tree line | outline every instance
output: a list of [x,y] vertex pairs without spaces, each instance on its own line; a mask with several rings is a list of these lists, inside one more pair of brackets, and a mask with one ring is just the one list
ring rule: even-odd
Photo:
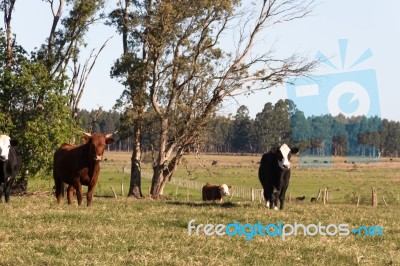
[[[398,157],[400,149],[400,122],[374,117],[346,117],[341,114],[337,116],[325,115],[305,117],[303,112],[297,109],[294,103],[289,100],[279,100],[274,104],[269,102],[265,104],[263,110],[256,114],[255,118],[250,117],[248,108],[243,105],[239,107],[235,115],[227,117],[228,116],[215,115],[204,129],[188,151],[197,152],[220,153],[263,153],[280,143],[287,143],[292,146],[297,146],[302,150],[302,154],[307,154],[315,156],[354,156],[377,157],[383,156]],[[131,151],[133,147],[132,137],[134,129],[124,126],[124,115],[115,111],[101,111],[99,116],[99,110],[79,110],[78,116],[81,126],[89,131],[98,132],[111,132],[118,131],[118,141],[109,148],[113,150]],[[152,146],[156,141],[159,128],[155,128],[151,121],[147,120],[155,118],[148,115],[145,123],[142,145],[143,152],[152,152]]]

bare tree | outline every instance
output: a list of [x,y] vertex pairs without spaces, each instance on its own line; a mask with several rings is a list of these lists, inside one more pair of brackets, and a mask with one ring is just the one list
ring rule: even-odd
[[70,85],[67,92],[67,95],[69,99],[69,104],[72,118],[76,120],[77,119],[78,107],[83,93],[86,86],[88,77],[89,77],[98,57],[102,51],[105,47],[107,43],[111,38],[107,39],[101,47],[96,53],[95,49],[92,50],[89,56],[85,61],[85,62],[81,71],[81,66],[76,57],[73,61],[72,77]]
[[11,27],[12,14],[16,0],[3,0],[1,3],[1,10],[3,11],[4,15],[4,21],[6,36],[6,68],[10,68],[12,64],[13,52],[13,43],[15,39],[13,41],[11,34],[12,34]]
[[94,66],[99,55],[106,45],[109,39],[105,41],[96,54],[94,48],[81,67],[80,60],[80,55],[81,47],[85,45],[84,38],[90,27],[103,19],[102,9],[104,4],[104,0],[88,1],[45,0],[49,3],[53,18],[49,36],[46,43],[42,47],[38,54],[40,59],[44,61],[51,77],[59,77],[65,74],[71,65],[72,70],[70,73],[71,81],[70,85],[66,92],[69,100],[71,115],[75,120],[79,103],[86,86],[86,82]]

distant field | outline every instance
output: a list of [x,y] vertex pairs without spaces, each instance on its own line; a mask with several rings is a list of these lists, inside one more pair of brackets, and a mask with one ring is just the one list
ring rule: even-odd
[[[331,203],[356,203],[359,194],[361,204],[371,204],[371,186],[376,187],[378,191],[378,198],[379,204],[383,204],[382,196],[388,204],[400,204],[400,159],[382,158],[378,163],[358,163],[352,164],[351,161],[344,163],[345,158],[334,158],[333,164],[326,165],[322,168],[309,168],[299,167],[298,163],[299,157],[293,156],[292,175],[288,191],[293,197],[306,196],[306,201],[309,203],[311,197],[317,196],[319,189],[329,187]],[[244,156],[209,154],[196,155],[190,154],[185,157],[174,175],[175,178],[220,184],[225,183],[237,187],[261,188],[258,178],[258,168],[261,155],[248,155]],[[129,168],[131,154],[126,152],[106,152],[104,157],[108,159],[103,162],[98,186],[95,192],[96,196],[112,196],[111,185],[115,190],[117,194],[121,195],[121,183],[123,184],[125,196],[128,190],[130,174],[126,170],[123,174],[123,168]],[[189,200],[201,200],[200,191],[188,190],[168,184],[164,194],[169,197],[186,200],[189,194]],[[51,191],[53,184],[52,178],[48,176],[47,180],[32,180],[28,183],[30,191],[42,190]],[[142,192],[147,195],[151,180],[143,178],[142,183]],[[152,170],[148,157],[143,164],[143,172],[151,174]],[[217,161],[217,165],[213,166],[212,161]],[[316,158],[323,163],[324,158]],[[312,158],[307,160],[316,160]]]

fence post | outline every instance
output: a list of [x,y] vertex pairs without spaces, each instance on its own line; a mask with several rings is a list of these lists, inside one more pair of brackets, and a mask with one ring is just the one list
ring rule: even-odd
[[251,201],[254,202],[255,200],[255,193],[254,188],[251,188]]
[[316,200],[317,203],[319,199],[320,198],[322,189],[320,187]]
[[114,195],[115,199],[117,199],[117,195],[113,187],[111,185],[110,187]]
[[264,195],[264,191],[265,190],[261,189],[260,194],[260,205],[264,200],[265,202]]
[[326,190],[326,201],[329,202],[330,198],[329,191],[329,187],[327,187]]
[[325,188],[324,191],[323,200],[323,204],[326,204],[328,201],[328,188]]
[[388,206],[387,202],[386,202],[384,197],[382,195],[382,198],[384,202],[385,206]]
[[375,187],[372,187],[372,205],[373,207],[377,207],[378,203],[377,196],[377,192]]

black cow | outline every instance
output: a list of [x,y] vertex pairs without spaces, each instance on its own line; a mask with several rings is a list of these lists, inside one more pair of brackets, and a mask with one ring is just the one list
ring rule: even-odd
[[14,148],[18,143],[18,141],[12,139],[8,136],[4,135],[0,135],[0,203],[2,200],[3,192],[5,195],[5,199],[7,203],[9,202],[10,194],[11,187],[18,172],[20,167],[20,158],[18,157]]
[[267,205],[270,209],[274,208],[277,211],[277,202],[279,197],[281,211],[284,207],[285,194],[289,185],[290,173],[290,158],[291,154],[296,154],[299,150],[298,148],[294,148],[290,149],[286,144],[283,144],[279,147],[271,149],[268,153],[265,153],[262,157],[259,169],[259,179],[263,187],[264,191],[264,197],[267,203]]

